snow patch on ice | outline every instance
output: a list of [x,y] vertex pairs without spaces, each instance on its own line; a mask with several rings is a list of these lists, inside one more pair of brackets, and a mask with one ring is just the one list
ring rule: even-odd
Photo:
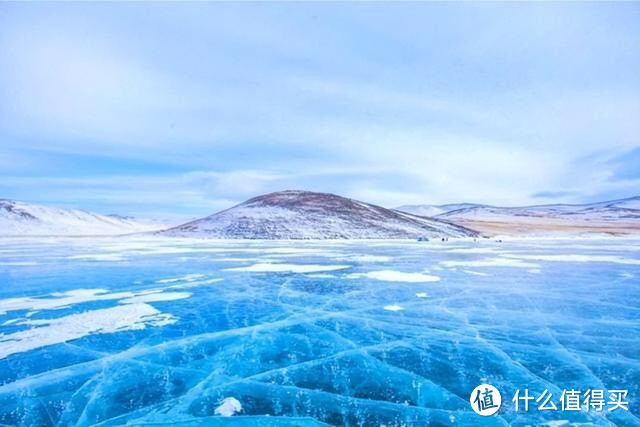
[[224,280],[223,278],[212,278],[212,279],[193,281],[169,286],[163,289],[185,289],[192,288],[209,285],[211,284],[220,282]]
[[306,277],[310,278],[325,279],[335,278],[336,276],[332,274],[328,274],[318,273],[316,274],[308,274]]
[[103,334],[131,330],[139,330],[144,329],[148,326],[163,326],[174,323],[178,320],[170,314],[162,313],[153,307],[144,303],[120,305],[110,308],[88,311],[53,319],[26,319],[16,323],[14,325],[33,326],[33,328],[5,335],[0,335],[0,359],[4,359],[10,355],[81,338],[91,334]]
[[488,276],[489,274],[484,272],[480,272],[471,270],[463,270],[463,272],[471,275],[482,276]]
[[11,298],[0,300],[0,315],[9,311],[26,310],[34,311],[38,310],[54,310],[61,309],[76,304],[93,301],[108,300],[126,298],[136,295],[131,292],[126,292],[110,293],[105,289],[77,289],[64,292],[57,292],[53,293],[48,297],[25,297]]
[[541,424],[540,425],[544,427],[561,427],[570,425],[570,424],[568,420],[550,420],[552,421],[548,421]]
[[155,281],[157,282],[154,283],[158,283],[162,284],[167,283],[184,282],[182,281],[189,282],[202,278],[206,276],[203,274],[188,274],[183,276],[178,277],[161,279]]
[[214,414],[228,417],[233,415],[238,412],[242,411],[242,406],[240,402],[236,398],[232,397],[228,397],[223,399],[220,405],[215,409]]
[[307,273],[318,272],[333,271],[350,268],[348,265],[325,265],[303,264],[287,264],[265,263],[259,263],[250,266],[229,268],[224,270],[231,271],[256,272],[277,272],[300,273]]
[[[73,305],[97,301],[101,301],[118,300],[119,303],[124,304],[147,302],[167,301],[188,298],[192,295],[185,292],[165,292],[165,288],[149,289],[136,292],[129,291],[121,292],[111,292],[105,289],[77,289],[64,292],[55,292],[43,297],[25,297],[11,298],[0,300],[0,316],[10,311],[29,310],[31,314],[41,310],[57,310],[69,307]],[[175,285],[176,288],[182,285]],[[218,281],[223,279],[214,279]]]
[[480,247],[476,248],[457,248],[445,250],[445,252],[449,253],[466,254],[491,254],[498,253],[502,252],[495,249],[496,248],[484,247]]
[[416,295],[416,297],[421,298],[428,298],[428,294],[425,292],[418,292],[414,295]]
[[127,304],[146,303],[153,302],[172,301],[182,299],[190,298],[192,294],[187,292],[161,292],[159,293],[150,293],[142,295],[139,295],[121,300],[118,302],[123,304]]
[[389,262],[393,259],[392,258],[388,256],[374,255],[353,255],[355,256],[345,257],[344,259],[349,261],[360,262]]
[[34,266],[39,264],[38,262],[32,261],[7,261],[3,262],[0,262],[0,265],[5,266]]
[[497,258],[487,258],[479,260],[469,261],[441,261],[440,264],[446,267],[452,268],[453,267],[468,267],[472,268],[477,267],[504,267],[527,268],[538,268],[539,264],[525,262],[521,260],[499,257]]
[[609,255],[597,255],[569,254],[549,255],[537,254],[531,255],[509,254],[505,254],[504,257],[516,259],[541,261],[564,262],[579,262],[583,263],[592,262],[601,262],[632,265],[640,265],[640,260],[624,258],[619,256]]
[[275,248],[267,248],[258,252],[260,253],[264,253],[280,255],[285,256],[305,256],[309,255],[316,256],[325,256],[327,257],[336,256],[340,254],[334,251],[315,248],[286,247],[277,247]]
[[94,261],[124,261],[127,259],[122,255],[110,253],[105,253],[103,254],[89,254],[68,256],[67,259],[73,260]]
[[381,270],[377,271],[373,271],[364,273],[355,273],[347,275],[347,278],[361,278],[363,277],[382,281],[415,283],[436,282],[440,280],[440,277],[421,273],[411,273],[388,270]]
[[384,306],[384,310],[396,312],[396,311],[400,311],[404,310],[404,308],[398,305],[386,305],[388,306]]

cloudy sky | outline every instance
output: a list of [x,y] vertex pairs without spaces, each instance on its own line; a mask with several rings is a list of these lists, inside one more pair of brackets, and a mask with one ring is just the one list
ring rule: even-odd
[[330,3],[234,4],[212,3],[4,3],[0,3],[0,197],[99,211],[162,217],[193,217],[207,214],[262,193],[292,188],[332,192],[392,207],[409,203],[479,202],[506,205],[555,202],[582,202],[640,195],[640,3]]

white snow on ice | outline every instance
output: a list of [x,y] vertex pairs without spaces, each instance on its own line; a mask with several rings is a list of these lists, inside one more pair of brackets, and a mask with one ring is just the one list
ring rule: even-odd
[[10,261],[6,261],[8,262],[0,262],[0,265],[5,266],[34,266],[39,264],[38,262],[32,261],[14,261],[16,262]]
[[97,261],[126,261],[126,258],[121,255],[117,254],[103,253],[105,254],[88,254],[68,256],[67,259],[74,260]]
[[444,251],[448,253],[469,254],[493,254],[503,252],[494,248],[488,247],[478,247],[474,248],[455,248],[446,250]]
[[468,261],[441,261],[440,264],[448,268],[457,267],[467,267],[471,268],[480,267],[504,267],[527,268],[538,268],[539,264],[525,262],[521,260],[508,258],[499,257],[497,258],[485,258],[480,260]]
[[133,297],[120,300],[119,303],[126,304],[146,303],[151,302],[172,301],[182,299],[190,298],[192,294],[187,292],[161,292],[159,293],[150,293],[142,295],[138,295]]
[[185,289],[208,285],[220,282],[224,280],[223,278],[214,278],[205,280],[190,281],[183,283],[177,284],[166,287],[165,289]]
[[471,275],[482,276],[488,276],[489,274],[485,272],[481,272],[470,270],[463,270],[463,272]]
[[77,289],[64,292],[51,294],[49,297],[25,297],[11,298],[0,300],[0,315],[10,311],[25,310],[54,310],[68,307],[72,305],[91,301],[108,300],[133,297],[135,294],[131,292],[126,292],[110,293],[105,289]]
[[640,260],[624,258],[619,256],[609,255],[583,255],[571,254],[549,255],[536,254],[532,255],[505,254],[504,257],[516,259],[542,261],[565,262],[579,262],[583,263],[590,262],[601,262],[632,265],[640,265]]
[[360,278],[364,277],[382,281],[415,283],[436,282],[440,280],[440,277],[421,273],[411,273],[388,270],[381,270],[377,271],[373,271],[364,273],[355,273],[347,275],[347,278]]
[[157,282],[154,283],[162,283],[160,284],[169,283],[181,282],[183,281],[187,282],[194,281],[201,278],[205,277],[205,275],[203,274],[189,274],[182,276],[178,277],[161,279],[155,281]]
[[344,259],[349,261],[360,262],[373,262],[371,263],[380,262],[389,262],[393,259],[388,256],[372,255],[356,255],[348,257],[341,258],[339,259]]
[[232,397],[228,397],[223,399],[220,405],[215,409],[214,414],[223,416],[228,417],[233,415],[238,412],[242,411],[242,406],[240,402],[236,398]]
[[332,271],[350,268],[348,265],[324,265],[302,264],[287,264],[265,263],[260,263],[249,266],[243,267],[228,268],[224,270],[231,271],[256,272],[280,272],[303,273],[323,272]]
[[0,300],[0,316],[10,311],[27,310],[34,312],[40,310],[56,310],[66,308],[72,305],[96,301],[120,300],[118,302],[122,304],[127,304],[141,302],[151,302],[166,301],[189,298],[192,294],[183,292],[167,292],[163,288],[151,289],[135,292],[130,291],[120,292],[111,292],[105,289],[79,289],[62,292],[56,292],[44,297],[25,297],[11,298]]
[[26,319],[14,324],[21,325],[35,326],[30,329],[0,336],[0,360],[12,354],[23,352],[50,345],[57,344],[76,339],[92,334],[99,334],[112,333],[129,330],[138,330],[143,329],[147,326],[163,326],[174,323],[178,320],[169,314],[161,312],[147,304],[141,303],[137,304],[129,304],[72,314],[61,318],[32,320]]

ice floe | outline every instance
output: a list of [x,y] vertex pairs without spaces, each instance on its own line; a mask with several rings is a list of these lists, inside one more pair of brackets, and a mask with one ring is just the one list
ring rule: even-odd
[[404,310],[404,308],[398,305],[393,304],[395,305],[390,305],[384,306],[384,310],[396,312],[396,311],[400,311]]

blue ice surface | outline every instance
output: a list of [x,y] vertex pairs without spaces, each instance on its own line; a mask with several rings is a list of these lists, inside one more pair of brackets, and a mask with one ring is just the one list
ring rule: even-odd
[[[114,238],[2,239],[0,245],[0,313],[0,424],[25,426],[152,425],[308,426],[537,425],[561,420],[592,425],[640,425],[640,240],[624,239],[414,242],[388,241],[331,242],[216,241],[139,237]],[[528,389],[536,398],[547,388],[559,409],[561,390],[628,389],[629,411],[539,411],[534,400],[528,411],[515,411],[512,399],[517,389]],[[137,325],[118,324],[117,330],[81,331],[85,325],[46,323],[82,313],[90,319],[109,309],[128,305],[126,295],[138,296],[137,307],[149,306],[172,321],[161,323],[142,318]],[[503,405],[495,416],[481,417],[471,410],[469,393],[481,383],[493,384],[502,394]],[[258,270],[275,265],[348,267],[325,272],[272,272],[228,270],[251,266]],[[62,307],[43,304],[80,289],[102,289],[103,299],[81,298]],[[227,396],[239,400],[243,411],[226,418],[214,412]],[[42,341],[79,326],[81,336],[53,344]],[[440,277],[439,281],[413,282],[390,271]],[[386,271],[387,281],[366,273]],[[181,292],[175,300],[162,300],[164,295]],[[157,301],[144,301],[149,295],[162,295]]]

